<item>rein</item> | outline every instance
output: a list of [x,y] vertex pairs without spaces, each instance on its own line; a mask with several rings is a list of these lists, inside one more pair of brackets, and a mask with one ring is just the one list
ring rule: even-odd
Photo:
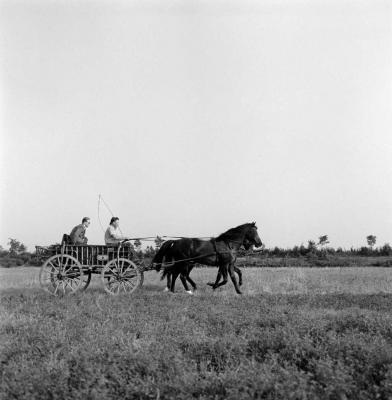
[[169,263],[162,262],[160,263],[154,263],[154,265],[169,266],[174,265],[174,264],[186,261],[190,261],[210,256],[216,254],[216,252],[211,253],[205,254],[199,256],[188,258],[172,261]]

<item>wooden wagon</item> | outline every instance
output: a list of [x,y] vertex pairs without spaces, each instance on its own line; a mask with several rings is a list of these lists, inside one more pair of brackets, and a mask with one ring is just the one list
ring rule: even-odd
[[36,257],[44,261],[39,276],[41,287],[53,295],[62,294],[74,293],[81,290],[85,290],[89,285],[91,280],[92,274],[100,274],[102,283],[106,292],[113,295],[117,295],[121,293],[132,293],[143,284],[143,263],[135,257],[131,247],[121,243],[117,245],[70,245],[66,244],[58,245],[53,245],[48,247],[36,246]]

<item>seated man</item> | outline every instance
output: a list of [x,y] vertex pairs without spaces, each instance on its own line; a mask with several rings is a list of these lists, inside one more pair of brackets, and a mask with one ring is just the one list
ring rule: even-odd
[[120,230],[119,227],[119,218],[117,217],[112,217],[110,221],[109,227],[107,229],[105,233],[105,244],[108,245],[114,245],[118,244],[124,240],[128,239],[122,235]]
[[70,239],[71,237],[72,244],[80,245],[87,244],[88,240],[85,236],[86,229],[87,229],[90,224],[90,218],[86,217],[85,216],[82,220],[82,224],[75,226],[72,230],[70,234]]

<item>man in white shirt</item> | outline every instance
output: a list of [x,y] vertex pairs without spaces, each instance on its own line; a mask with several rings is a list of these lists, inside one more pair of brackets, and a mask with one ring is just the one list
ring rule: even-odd
[[107,245],[111,245],[120,243],[122,241],[127,239],[127,238],[123,236],[119,228],[119,218],[117,217],[112,217],[110,223],[110,224],[105,233],[105,244]]

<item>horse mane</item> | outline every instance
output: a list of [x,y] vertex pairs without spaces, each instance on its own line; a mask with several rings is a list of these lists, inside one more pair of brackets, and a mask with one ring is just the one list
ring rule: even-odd
[[243,231],[246,227],[253,226],[251,225],[255,226],[255,223],[246,223],[233,228],[232,228],[225,232],[221,234],[217,237],[214,239],[217,241],[224,240],[222,241],[229,240],[233,240],[238,239],[238,234]]

